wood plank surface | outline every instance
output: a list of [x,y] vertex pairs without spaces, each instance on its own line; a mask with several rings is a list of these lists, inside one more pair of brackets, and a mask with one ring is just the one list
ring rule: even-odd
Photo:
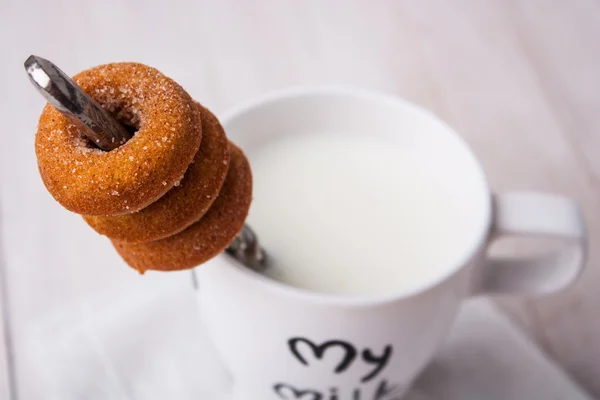
[[12,343],[9,329],[10,325],[9,319],[8,288],[6,277],[6,269],[3,261],[2,246],[2,242],[0,237],[0,400],[9,400],[11,396],[11,392],[13,385],[12,379],[13,377],[11,366],[12,360]]

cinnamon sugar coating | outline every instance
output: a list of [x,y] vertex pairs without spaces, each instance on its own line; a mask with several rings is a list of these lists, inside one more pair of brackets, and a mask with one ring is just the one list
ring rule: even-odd
[[217,197],[225,179],[229,166],[229,159],[228,142],[223,129],[216,117],[207,109],[196,103],[201,112],[203,137],[200,147],[182,180],[161,198],[147,207],[135,213],[113,216],[83,216],[87,223],[99,233],[107,236],[115,240],[133,243],[147,242],[160,239],[177,233],[199,220],[208,210]]
[[228,173],[220,193],[216,200],[205,215],[197,222],[178,234],[160,240],[138,244],[113,241],[113,245],[126,262],[132,267],[141,272],[148,270],[172,271],[192,268],[207,261],[225,249],[233,240],[242,228],[248,212],[252,197],[252,180],[250,166],[243,152],[230,142],[230,151],[231,159]]

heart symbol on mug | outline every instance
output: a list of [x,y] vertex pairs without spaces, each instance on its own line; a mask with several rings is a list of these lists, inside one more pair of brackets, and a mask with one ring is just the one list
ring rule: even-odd
[[273,389],[280,399],[285,400],[292,400],[296,399],[309,400],[322,400],[322,394],[316,391],[312,390],[300,390],[288,384],[279,383],[279,384],[274,385]]

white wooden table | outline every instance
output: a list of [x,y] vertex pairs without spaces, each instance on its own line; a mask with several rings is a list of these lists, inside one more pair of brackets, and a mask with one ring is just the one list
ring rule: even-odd
[[[29,335],[46,313],[72,303],[85,295],[140,278],[123,266],[106,241],[89,230],[80,218],[60,208],[47,194],[38,176],[33,147],[33,136],[43,102],[27,81],[22,64],[30,53],[49,58],[71,73],[102,63],[129,60],[151,64],[181,83],[193,96],[218,113],[239,102],[268,91],[294,85],[315,84],[350,84],[397,94],[433,110],[460,132],[480,157],[495,190],[530,189],[553,191],[579,198],[587,215],[592,244],[588,270],[577,285],[558,295],[531,300],[502,300],[501,305],[580,383],[600,397],[600,272],[596,265],[600,258],[597,242],[600,228],[600,4],[597,0],[549,1],[544,0],[432,1],[285,1],[273,0],[88,2],[0,0],[0,136],[0,206],[4,251],[2,297],[2,320],[10,325],[0,327],[0,399],[8,398],[6,375],[8,354],[14,354],[15,385],[21,399],[32,399],[31,366],[20,356],[28,345]],[[10,332],[11,349],[4,347],[6,332]],[[81,253],[89,254],[89,260],[82,266]]]

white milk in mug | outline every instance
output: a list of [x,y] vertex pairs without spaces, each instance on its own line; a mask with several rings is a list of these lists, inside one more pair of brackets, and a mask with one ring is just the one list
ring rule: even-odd
[[363,295],[388,293],[427,281],[438,275],[445,266],[445,261],[454,258],[465,245],[465,236],[456,233],[456,229],[468,223],[469,213],[465,206],[453,200],[437,177],[428,171],[425,160],[381,137],[327,132],[282,136],[249,154],[254,180],[254,200],[248,221],[259,235],[261,243],[268,251],[272,261],[265,272],[268,277],[293,286],[318,292],[343,295]]

